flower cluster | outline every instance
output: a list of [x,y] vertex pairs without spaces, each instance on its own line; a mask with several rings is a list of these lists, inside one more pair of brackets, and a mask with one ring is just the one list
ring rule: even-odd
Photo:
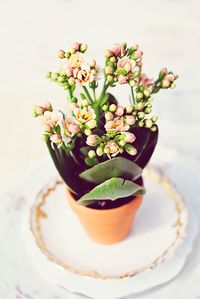
[[121,43],[123,44],[116,44],[110,49],[105,52],[106,61],[106,65],[104,69],[107,81],[111,84],[117,82],[121,83],[119,84],[124,84],[129,83],[130,86],[135,86],[138,78],[141,72],[142,62],[142,58],[143,52],[140,50],[138,45],[135,45],[129,48],[128,48],[126,43]]
[[[89,63],[85,63],[83,55],[87,49],[87,44],[75,42],[68,51],[59,50],[58,57],[62,59],[64,64],[62,68],[59,72],[49,72],[48,77],[59,84],[67,90],[71,104],[71,118],[68,117],[63,113],[53,110],[52,106],[49,102],[42,106],[35,106],[33,113],[34,117],[43,116],[43,121],[45,134],[49,139],[53,148],[58,147],[70,150],[79,143],[84,149],[79,151],[81,158],[83,153],[86,164],[90,166],[124,153],[128,153],[134,157],[139,149],[137,142],[137,151],[134,145],[134,141],[138,137],[133,134],[135,127],[150,130],[155,133],[158,128],[156,123],[158,119],[156,115],[151,115],[152,109],[153,94],[157,93],[160,89],[175,88],[175,81],[179,76],[166,68],[161,69],[156,80],[149,78],[143,71],[142,57],[143,53],[137,44],[130,47],[125,43],[117,44],[105,51],[105,63],[102,74],[104,78],[103,88],[99,95],[96,92],[98,85],[99,76],[101,72],[94,58]],[[130,104],[124,107],[111,94],[107,92],[108,88],[113,87],[118,83],[126,85],[130,90]],[[82,91],[78,94],[75,94],[77,82]],[[79,142],[73,142],[76,138],[80,138]]]
[[51,104],[49,102],[48,107],[49,108],[47,111],[47,105],[34,107],[33,115],[36,117],[39,116],[43,116],[43,123],[45,135],[48,135],[51,141],[52,146],[54,149],[54,144],[56,144],[58,148],[62,146],[68,146],[72,140],[75,135],[82,134],[88,135],[92,134],[92,130],[97,126],[96,119],[96,115],[92,107],[88,105],[88,100],[82,100],[80,106],[76,103],[71,104],[72,118],[68,118],[62,113],[53,109]]
[[94,59],[89,62],[90,63],[85,63],[82,55],[87,49],[87,45],[82,43],[75,42],[72,46],[69,51],[66,52],[61,49],[58,53],[58,57],[62,59],[66,59],[65,64],[62,69],[58,72],[48,72],[47,77],[60,84],[65,89],[69,91],[69,96],[72,102],[77,102],[77,99],[73,95],[77,81],[81,86],[83,86],[87,94],[88,99],[91,103],[92,100],[86,88],[86,85],[89,84],[91,88],[95,89],[98,86],[97,81],[99,77],[99,70]]

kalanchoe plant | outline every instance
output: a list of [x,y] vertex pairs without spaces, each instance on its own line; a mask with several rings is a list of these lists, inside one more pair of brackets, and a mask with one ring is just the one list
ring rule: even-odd
[[[35,117],[39,116],[43,117],[44,135],[50,154],[59,173],[80,204],[98,208],[107,208],[123,204],[133,196],[144,192],[140,177],[143,169],[149,161],[156,146],[158,137],[157,116],[151,115],[152,109],[153,94],[157,93],[160,89],[174,88],[177,75],[165,68],[160,70],[157,80],[152,80],[142,72],[142,58],[143,54],[138,45],[128,47],[126,43],[118,44],[105,51],[105,66],[101,72],[94,59],[87,64],[83,58],[87,48],[86,44],[75,42],[68,51],[59,50],[58,57],[64,61],[63,66],[58,72],[48,72],[47,77],[64,88],[68,93],[69,106],[71,110],[70,118],[64,113],[53,109],[50,103],[40,106],[36,106],[33,113]],[[127,85],[130,89],[130,103],[124,107],[108,90],[117,85]],[[98,95],[100,77],[104,78],[102,90]],[[81,92],[77,93],[77,87],[82,88]]]

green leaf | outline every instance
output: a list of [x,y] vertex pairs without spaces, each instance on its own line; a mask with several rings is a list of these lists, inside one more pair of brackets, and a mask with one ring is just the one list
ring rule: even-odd
[[91,204],[97,200],[110,200],[114,201],[117,199],[127,197],[135,194],[144,194],[144,188],[141,186],[131,181],[122,179],[123,178],[112,178],[108,180],[92,189],[90,192],[81,197],[78,201],[79,204],[82,205],[86,206]]
[[[83,172],[83,167],[75,162],[75,161],[71,155],[71,151],[69,150],[65,150],[61,148],[57,149],[56,146],[54,150],[52,149],[51,144],[49,138],[46,138],[46,141],[48,149],[55,166],[57,169],[60,175],[69,188],[73,193],[80,194],[84,194],[84,188],[87,185],[83,183],[85,182],[79,178],[79,174],[82,170]],[[85,190],[87,190],[86,187]]]
[[111,178],[116,177],[121,177],[125,179],[135,180],[142,175],[142,170],[138,165],[131,161],[125,158],[121,157],[117,157],[94,166],[91,168],[83,172],[78,175],[84,180],[98,184],[103,182]]

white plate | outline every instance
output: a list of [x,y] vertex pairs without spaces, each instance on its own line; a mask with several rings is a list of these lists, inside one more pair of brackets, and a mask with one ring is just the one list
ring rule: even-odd
[[[28,215],[24,234],[28,251],[38,271],[47,279],[65,288],[97,299],[110,298],[118,298],[133,293],[137,293],[167,282],[179,273],[186,259],[193,240],[193,220],[190,221],[190,225],[187,230],[188,218],[188,208],[184,198],[178,192],[169,180],[156,168],[145,171],[144,177],[147,193],[135,219],[131,233],[125,241],[112,245],[100,245],[90,240],[83,229],[78,219],[69,206],[67,201],[64,184],[58,180],[52,180],[49,171],[46,185],[40,190]],[[168,262],[177,251],[176,258],[181,256],[181,261]],[[179,248],[187,235],[187,241]]]
[[[30,210],[37,196],[38,191],[43,189],[46,184],[52,183],[58,176],[50,160],[33,166],[20,177],[9,189],[4,195],[4,200],[1,201],[0,210],[1,223],[0,230],[0,254],[1,258],[0,271],[0,297],[7,299],[22,298],[41,299],[54,299],[79,298],[83,296],[70,294],[67,290],[48,283],[47,280],[38,275],[38,271],[49,280],[65,287],[74,292],[80,292],[96,298],[115,298],[143,290],[161,285],[164,281],[168,281],[177,276],[184,266],[188,256],[192,249],[194,240],[197,233],[196,217],[189,209],[189,223],[186,236],[183,243],[179,246],[171,259],[162,263],[150,271],[126,278],[105,279],[88,276],[82,273],[76,274],[72,273],[73,269],[86,270],[97,270],[100,275],[113,275],[113,269],[116,276],[137,268],[132,253],[131,267],[129,268],[118,259],[113,268],[102,268],[100,263],[80,264],[82,257],[74,262],[64,251],[65,263],[71,267],[70,271],[51,261],[41,252],[27,226],[27,218],[29,218]],[[200,165],[196,160],[180,155],[173,151],[159,149],[155,154],[156,159],[152,163],[160,172],[164,171],[165,175],[176,185],[176,189],[182,192],[191,209],[200,214],[198,202],[199,176]],[[197,241],[194,250],[181,276],[177,278],[178,283],[172,283],[166,288],[162,288],[152,294],[148,293],[148,299],[168,298],[177,299],[194,298],[200,293],[198,283],[200,270],[198,266],[199,256],[199,246]],[[146,198],[137,216],[132,236],[117,246],[125,249],[125,244],[137,238],[142,235],[147,238],[147,227],[141,217],[148,207]],[[20,235],[21,219],[26,219],[23,223],[23,234],[28,245],[29,257],[25,250],[24,243]],[[152,223],[146,216],[150,230],[156,227],[159,217],[155,217]],[[161,224],[168,224],[164,209]],[[79,241],[76,251],[84,249]],[[35,271],[31,264],[30,254],[35,265]],[[131,294],[131,298],[143,298],[142,294],[135,297]],[[67,214],[74,218],[73,213]],[[85,238],[84,231],[81,238]],[[147,251],[151,244],[147,244]],[[116,265],[123,265],[122,269]],[[57,247],[51,247],[52,251]],[[170,296],[176,293],[176,297]],[[93,252],[92,258],[96,257]],[[63,281],[59,280],[61,275]],[[115,253],[117,257],[117,247]],[[54,251],[54,256],[58,257]],[[87,252],[87,257],[91,255]]]

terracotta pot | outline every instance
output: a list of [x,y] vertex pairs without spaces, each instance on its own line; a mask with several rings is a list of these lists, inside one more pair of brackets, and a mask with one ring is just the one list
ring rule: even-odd
[[111,209],[100,210],[87,207],[79,205],[69,190],[67,188],[67,197],[70,205],[73,210],[77,215],[90,238],[95,241],[99,243],[106,244],[111,244],[116,243],[124,239],[129,233],[131,229],[132,223],[135,216],[137,210],[141,204],[143,196],[137,196],[131,201],[119,207]]

